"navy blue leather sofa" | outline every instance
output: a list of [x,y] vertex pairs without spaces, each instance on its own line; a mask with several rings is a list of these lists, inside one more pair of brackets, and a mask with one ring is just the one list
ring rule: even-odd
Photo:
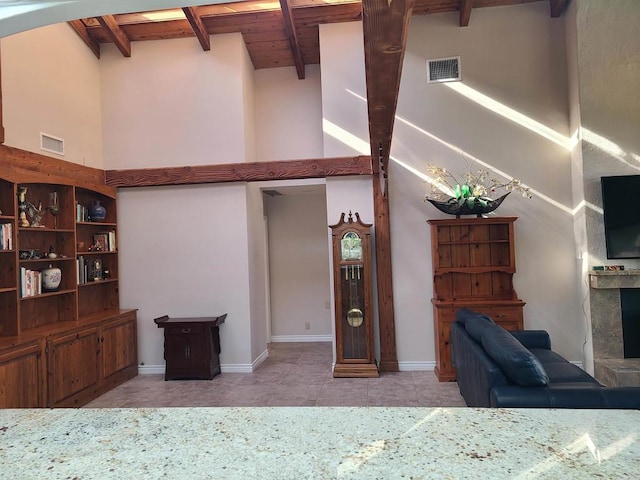
[[509,332],[494,322],[491,318],[468,309],[459,309],[456,314],[456,321],[452,323],[450,336],[453,362],[456,369],[458,386],[467,406],[478,407],[599,408],[640,409],[640,387],[604,387],[586,372],[551,350],[549,334],[543,330],[529,330]]

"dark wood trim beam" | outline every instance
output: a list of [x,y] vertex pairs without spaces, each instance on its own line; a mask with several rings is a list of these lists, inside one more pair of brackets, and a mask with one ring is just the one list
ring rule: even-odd
[[119,25],[113,15],[106,15],[101,17],[97,17],[98,22],[107,33],[124,57],[131,57],[131,44],[129,39]]
[[210,37],[204,25],[200,16],[197,12],[197,7],[183,7],[182,9],[186,17],[201,45],[204,51],[210,51]]
[[106,184],[115,187],[139,187],[231,182],[315,178],[352,175],[372,175],[371,157],[367,156],[345,157],[299,160],[240,163],[196,166],[119,170],[106,170]]
[[390,150],[403,61],[407,41],[408,27],[415,0],[363,0],[363,27],[370,144],[372,149],[372,164],[375,171],[373,185],[376,247],[376,263],[380,343],[380,371],[398,371],[393,296],[391,253],[391,242],[387,180]]
[[301,51],[293,18],[293,14],[290,0],[280,0],[280,2],[283,18],[285,29],[293,55],[298,77],[301,80],[305,78],[305,65],[303,60]]
[[470,17],[473,6],[473,0],[462,0],[460,7],[460,27],[465,27],[469,25]]
[[8,146],[0,145],[0,169],[5,177],[11,180],[20,178],[20,182],[41,181],[44,173],[50,183],[58,183],[64,185],[71,185],[75,184],[96,190],[111,196],[115,196],[115,189],[105,186],[105,174],[103,170],[74,163]]
[[89,34],[84,24],[81,20],[72,20],[66,23],[70,26],[89,48],[99,60],[100,57],[100,47],[99,43],[92,38]]
[[550,14],[551,18],[555,18],[560,17],[567,3],[567,0],[550,0]]

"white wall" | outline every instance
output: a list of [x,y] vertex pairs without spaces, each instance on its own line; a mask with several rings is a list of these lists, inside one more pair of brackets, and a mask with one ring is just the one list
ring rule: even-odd
[[[622,264],[627,268],[640,268],[640,261],[631,259],[609,261],[606,257],[600,176],[640,174],[640,113],[640,87],[640,40],[636,32],[640,19],[640,10],[637,2],[630,0],[617,1],[613,9],[610,4],[592,0],[579,0],[571,4],[566,16],[571,35],[567,35],[567,47],[574,72],[572,76],[572,128],[580,131],[579,140],[574,150],[574,201],[582,203],[577,215],[576,234],[579,251],[582,255],[580,279],[583,289],[585,323],[590,325],[589,290],[585,285],[588,270],[595,265]],[[586,337],[585,366],[593,373],[593,354],[589,327]]]
[[247,232],[249,267],[249,295],[251,311],[250,319],[251,349],[252,361],[261,358],[266,358],[269,339],[267,333],[267,323],[269,316],[267,309],[268,282],[266,281],[268,269],[268,252],[266,246],[266,229],[264,220],[263,195],[257,183],[249,183],[246,188],[247,200]]
[[[400,90],[391,156],[398,162],[390,162],[390,192],[394,296],[399,362],[434,358],[432,295],[432,267],[427,219],[446,216],[421,200],[431,188],[419,174],[426,174],[427,163],[433,163],[458,173],[468,170],[463,155],[484,162],[487,168],[521,179],[535,190],[533,200],[511,195],[498,210],[497,215],[519,217],[515,225],[517,271],[514,282],[517,293],[526,303],[524,311],[525,327],[549,329],[555,349],[573,361],[582,361],[581,347],[584,331],[576,281],[576,256],[573,237],[570,154],[568,144],[568,115],[563,20],[549,18],[548,4],[542,3],[474,10],[469,28],[459,28],[456,13],[412,17]],[[463,81],[450,84],[426,84],[426,60],[460,55]]]
[[[101,80],[98,60],[67,24],[57,24],[2,38],[2,79],[3,119],[6,145],[80,164],[103,169],[102,142],[102,121],[100,109]],[[40,131],[64,140],[65,156],[44,152],[40,148]]]
[[[274,187],[284,195],[266,199],[268,222],[270,287],[271,293],[271,334],[273,339],[286,341],[305,336],[320,336],[321,341],[331,336],[332,329],[330,303],[331,298],[329,261],[330,251],[327,244],[327,217],[326,194],[316,188],[309,192],[304,192],[304,187],[299,187],[298,192],[285,188]],[[304,325],[309,321],[309,329]]]
[[115,169],[214,164],[244,162],[246,157],[245,144],[245,101],[244,90],[246,49],[240,34],[216,35],[211,51],[204,51],[194,38],[141,42],[135,42],[132,47],[132,56],[125,59],[113,45],[104,46],[100,66],[103,86],[102,93],[103,136],[105,165],[106,169]]
[[320,87],[320,65],[307,65],[305,80],[299,80],[294,67],[255,70],[256,124],[256,143],[257,161],[302,159],[323,157],[322,130],[322,93]]
[[334,157],[354,155],[370,155],[367,106],[362,99],[366,98],[366,87],[364,69],[364,56],[362,22],[351,22],[349,23],[323,24],[319,26],[321,69],[323,146],[325,157]]
[[223,371],[251,371],[251,348],[249,254],[246,211],[246,189],[244,183],[203,186],[165,187],[120,190],[118,195],[120,302],[122,308],[138,308],[139,361],[149,368],[161,369],[163,365],[163,333],[153,322],[154,318],[164,315],[179,317],[209,316],[228,313],[226,323],[220,327],[221,345],[221,362]]

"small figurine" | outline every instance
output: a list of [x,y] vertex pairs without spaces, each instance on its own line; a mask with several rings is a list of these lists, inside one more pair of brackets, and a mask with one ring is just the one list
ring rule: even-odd
[[52,246],[51,244],[48,255],[48,258],[54,259],[57,258],[57,254],[55,252],[53,244]]
[[29,215],[31,218],[31,227],[45,227],[41,222],[47,210],[42,208],[42,202],[39,202],[37,208],[32,204],[26,201]]
[[30,224],[26,216],[26,212],[22,211],[19,214],[19,227],[28,227],[31,225]]

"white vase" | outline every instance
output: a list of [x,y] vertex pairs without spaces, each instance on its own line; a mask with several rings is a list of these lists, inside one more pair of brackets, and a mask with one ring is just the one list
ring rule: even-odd
[[50,292],[57,291],[60,285],[61,281],[61,268],[54,267],[50,264],[48,268],[42,270],[42,289],[46,292]]

